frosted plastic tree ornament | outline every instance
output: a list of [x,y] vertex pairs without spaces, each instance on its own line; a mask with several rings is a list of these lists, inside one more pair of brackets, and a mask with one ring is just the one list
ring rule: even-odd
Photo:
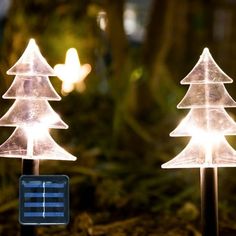
[[53,110],[47,100],[60,100],[60,96],[56,93],[47,76],[55,76],[54,70],[49,66],[47,62],[41,54],[39,49],[35,42],[35,40],[31,39],[26,49],[21,57],[12,68],[7,71],[7,74],[16,76],[12,84],[8,90],[2,97],[6,99],[15,99],[14,103],[6,113],[0,120],[0,126],[12,126],[16,128],[12,135],[0,146],[0,156],[5,157],[12,157],[37,160],[43,159],[64,160],[76,160],[76,157],[70,154],[58,145],[52,138],[49,133],[49,128],[56,128],[65,129],[69,127],[63,122],[58,114]]
[[65,64],[58,64],[54,67],[56,74],[62,82],[62,87],[61,92],[66,95],[67,94],[73,91],[75,87],[79,92],[80,92],[84,91],[85,87],[84,80],[91,70],[91,66],[88,64],[81,65],[80,62],[77,52],[76,48],[71,48],[67,51],[66,55]]
[[205,48],[197,64],[192,70],[181,82],[181,84],[189,84],[190,86],[185,96],[178,105],[178,108],[183,109],[189,108],[190,112],[188,114],[181,122],[178,126],[170,135],[174,137],[183,136],[191,136],[192,138],[184,150],[173,159],[161,166],[164,168],[179,168],[212,167],[227,167],[236,166],[236,152],[228,143],[224,136],[227,135],[236,135],[236,125],[233,119],[229,116],[224,108],[231,107],[236,107],[236,103],[228,93],[224,87],[224,83],[231,83],[232,79],[227,76],[219,67],[215,62],[207,48]]

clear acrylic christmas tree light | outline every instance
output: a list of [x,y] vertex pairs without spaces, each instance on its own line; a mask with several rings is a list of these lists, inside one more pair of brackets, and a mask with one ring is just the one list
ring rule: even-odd
[[16,76],[12,84],[8,90],[3,96],[4,99],[15,99],[14,103],[6,113],[0,120],[0,126],[12,126],[16,128],[12,135],[0,146],[0,156],[5,157],[13,157],[34,160],[46,159],[59,160],[76,160],[76,157],[70,154],[58,145],[52,138],[49,133],[49,128],[54,128],[65,129],[69,127],[61,120],[59,115],[55,112],[53,110],[47,100],[60,100],[60,96],[56,93],[47,76],[55,76],[54,70],[49,66],[47,62],[41,54],[39,49],[34,40],[31,39],[26,49],[21,57],[12,68],[7,71],[7,74]]
[[219,167],[236,166],[236,153],[232,147],[228,143],[224,136],[227,135],[236,135],[236,125],[233,119],[229,116],[224,108],[231,107],[236,107],[236,103],[228,93],[224,87],[224,83],[231,83],[232,79],[227,76],[218,66],[213,59],[208,49],[205,48],[198,62],[191,72],[181,81],[181,84],[190,84],[189,90],[177,107],[181,109],[191,108],[191,110],[174,131],[169,135],[174,137],[187,136],[191,136],[192,137],[189,143],[182,152],[173,159],[161,166],[164,168],[180,168]]
[[236,107],[236,103],[228,93],[224,86],[225,83],[233,83],[232,79],[225,74],[215,62],[207,48],[205,48],[199,60],[193,69],[180,83],[190,85],[186,94],[177,107],[181,109],[190,109],[190,111],[177,127],[170,135],[174,137],[188,136],[192,137],[190,141],[181,153],[171,160],[161,166],[164,168],[200,168],[201,172],[201,196],[202,226],[202,236],[218,236],[218,205],[217,176],[217,167],[236,167],[236,152],[227,141],[225,135],[236,135],[236,124],[232,118],[227,114],[225,108]]

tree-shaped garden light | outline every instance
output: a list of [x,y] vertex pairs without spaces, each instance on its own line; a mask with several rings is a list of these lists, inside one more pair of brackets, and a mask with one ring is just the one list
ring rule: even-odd
[[[67,152],[57,144],[55,142],[49,134],[49,128],[60,128],[64,129],[68,127],[61,119],[57,113],[55,113],[48,102],[48,100],[60,100],[60,96],[56,92],[49,81],[48,76],[54,76],[55,74],[53,69],[48,64],[41,54],[38,47],[33,39],[31,39],[26,49],[21,57],[12,68],[7,71],[7,74],[16,76],[12,84],[8,90],[2,97],[6,99],[15,99],[14,103],[6,113],[0,120],[0,126],[11,126],[16,128],[12,135],[0,146],[0,156],[5,157],[22,158],[22,174],[38,174],[39,170],[39,160],[75,160],[77,158]],[[21,235],[34,235],[34,234],[28,226],[27,230]]]
[[48,130],[50,128],[60,128],[64,129],[68,127],[61,119],[57,113],[55,113],[48,102],[48,100],[60,100],[59,96],[53,88],[47,76],[54,76],[55,74],[53,69],[48,64],[41,54],[38,47],[32,38],[22,56],[11,69],[7,71],[7,74],[16,76],[12,84],[8,90],[2,97],[6,99],[16,99],[12,106],[0,120],[0,126],[11,126],[16,127],[14,132],[5,143],[0,146],[0,156],[5,157],[13,157],[32,160],[48,159],[57,160],[76,160],[76,158],[57,145],[51,137]]
[[197,64],[192,70],[181,82],[181,84],[189,84],[190,86],[185,96],[178,105],[178,108],[191,109],[188,114],[170,135],[174,137],[183,136],[191,136],[192,138],[184,150],[173,159],[162,165],[162,168],[201,168],[201,193],[202,223],[202,236],[218,236],[218,216],[217,169],[219,167],[236,167],[236,152],[228,143],[224,136],[227,135],[236,135],[236,125],[233,119],[229,116],[224,108],[231,107],[236,107],[236,103],[227,92],[223,83],[231,83],[232,79],[227,76],[219,67],[215,62],[207,48],[205,48]]

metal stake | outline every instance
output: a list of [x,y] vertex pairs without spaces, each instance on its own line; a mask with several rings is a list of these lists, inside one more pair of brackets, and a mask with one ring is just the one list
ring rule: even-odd
[[[22,159],[22,174],[25,175],[38,175],[39,173],[39,160],[34,160]],[[21,225],[21,236],[36,236],[36,227],[33,225]]]
[[202,236],[217,236],[219,235],[218,222],[218,183],[217,168],[201,168],[200,178],[201,180],[201,198],[202,230]]

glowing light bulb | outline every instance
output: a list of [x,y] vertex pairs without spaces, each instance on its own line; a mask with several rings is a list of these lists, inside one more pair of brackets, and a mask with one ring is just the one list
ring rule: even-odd
[[91,70],[91,66],[88,64],[81,65],[80,62],[79,57],[75,48],[71,48],[67,51],[66,55],[65,64],[59,64],[55,65],[54,69],[56,74],[58,77],[62,82],[62,87],[61,91],[63,95],[65,95],[71,92],[72,92],[76,87],[79,92],[82,92],[85,88],[84,80]]

